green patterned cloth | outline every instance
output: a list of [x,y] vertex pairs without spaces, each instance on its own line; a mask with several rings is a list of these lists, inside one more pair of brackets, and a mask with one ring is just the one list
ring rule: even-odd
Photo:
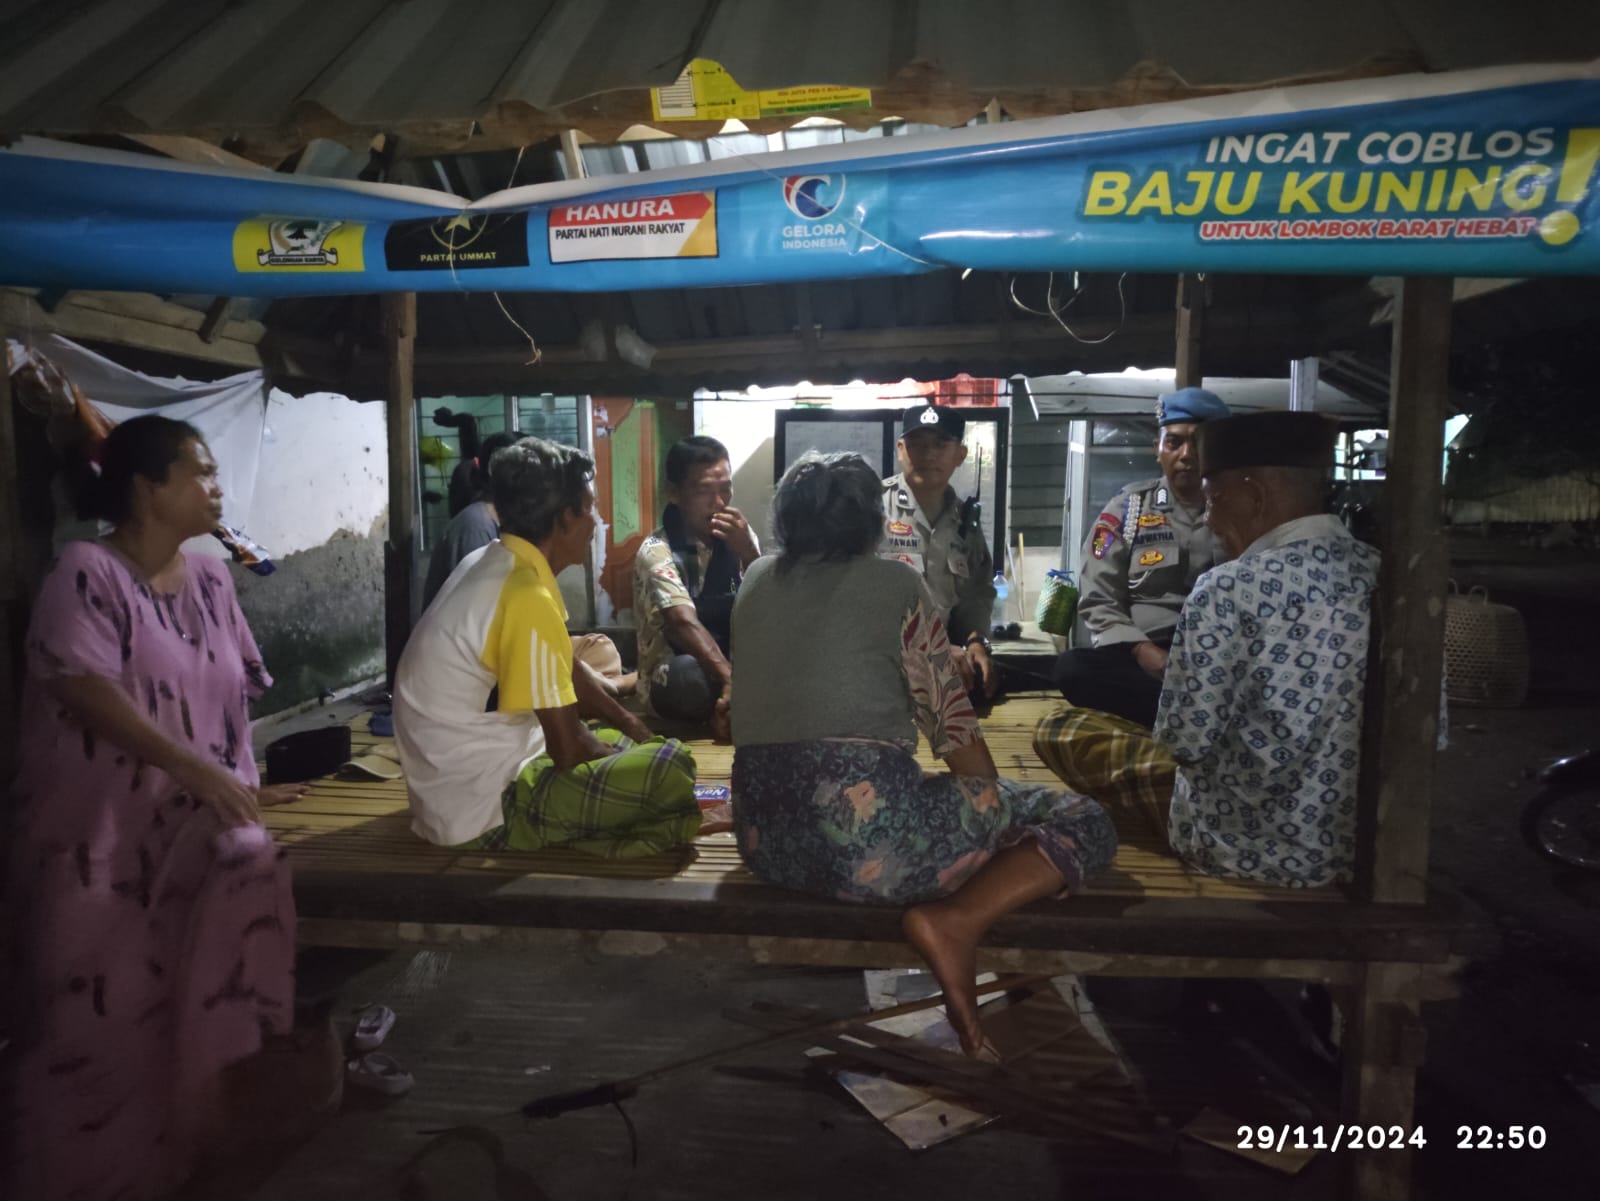
[[502,795],[503,823],[465,846],[486,850],[535,850],[559,846],[610,859],[636,858],[659,853],[691,842],[701,825],[701,814],[693,793],[696,766],[691,750],[679,740],[658,738],[636,744],[613,728],[590,726],[599,741],[617,746],[617,753],[561,772],[547,754],[528,761]]

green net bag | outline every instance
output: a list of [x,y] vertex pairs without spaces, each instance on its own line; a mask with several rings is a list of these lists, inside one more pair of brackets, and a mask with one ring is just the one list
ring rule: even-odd
[[1038,598],[1036,606],[1036,620],[1042,632],[1067,637],[1072,630],[1079,598],[1079,591],[1070,572],[1062,570],[1050,570]]

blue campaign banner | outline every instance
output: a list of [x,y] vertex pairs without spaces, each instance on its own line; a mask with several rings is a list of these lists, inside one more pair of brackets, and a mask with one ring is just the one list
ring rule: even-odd
[[745,158],[634,175],[517,189],[472,203],[435,191],[173,164],[162,159],[27,140],[0,151],[0,283],[21,286],[272,296],[383,291],[608,290],[764,283],[920,272],[939,269],[1192,271],[1509,276],[1600,273],[1600,66],[1588,64],[1384,79],[1258,93]]

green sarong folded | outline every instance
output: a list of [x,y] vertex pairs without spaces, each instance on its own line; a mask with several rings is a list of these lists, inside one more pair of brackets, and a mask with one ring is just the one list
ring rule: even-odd
[[501,797],[504,825],[475,840],[482,850],[533,850],[561,846],[605,858],[624,859],[656,854],[690,842],[699,830],[702,816],[694,796],[695,763],[691,750],[679,740],[658,738],[636,744],[615,729],[594,726],[595,737],[618,748],[618,753],[560,772],[547,754],[528,761]]

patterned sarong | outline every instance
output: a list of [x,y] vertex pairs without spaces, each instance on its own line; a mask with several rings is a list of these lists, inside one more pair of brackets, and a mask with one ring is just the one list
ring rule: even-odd
[[618,753],[559,771],[547,754],[528,761],[502,795],[503,825],[487,832],[472,845],[488,850],[533,850],[559,846],[610,859],[636,858],[662,852],[691,842],[700,828],[701,814],[693,793],[696,766],[691,750],[679,740],[658,738],[638,745],[614,729],[595,726],[592,731],[600,741],[617,746]]
[[1032,743],[1038,756],[1071,790],[1093,797],[1114,814],[1137,813],[1159,838],[1163,846],[1168,845],[1168,827],[1176,765],[1168,750],[1154,740],[1150,730],[1127,719],[1092,709],[1064,705],[1038,723]]
[[904,905],[921,903],[954,893],[1000,850],[1031,840],[1059,873],[1067,893],[1083,892],[1087,876],[1111,863],[1116,853],[1116,834],[1104,809],[1092,799],[1040,784],[924,772],[909,750],[890,743],[832,739],[739,746],[733,765],[733,818],[741,857],[753,873],[770,883],[847,901]]

